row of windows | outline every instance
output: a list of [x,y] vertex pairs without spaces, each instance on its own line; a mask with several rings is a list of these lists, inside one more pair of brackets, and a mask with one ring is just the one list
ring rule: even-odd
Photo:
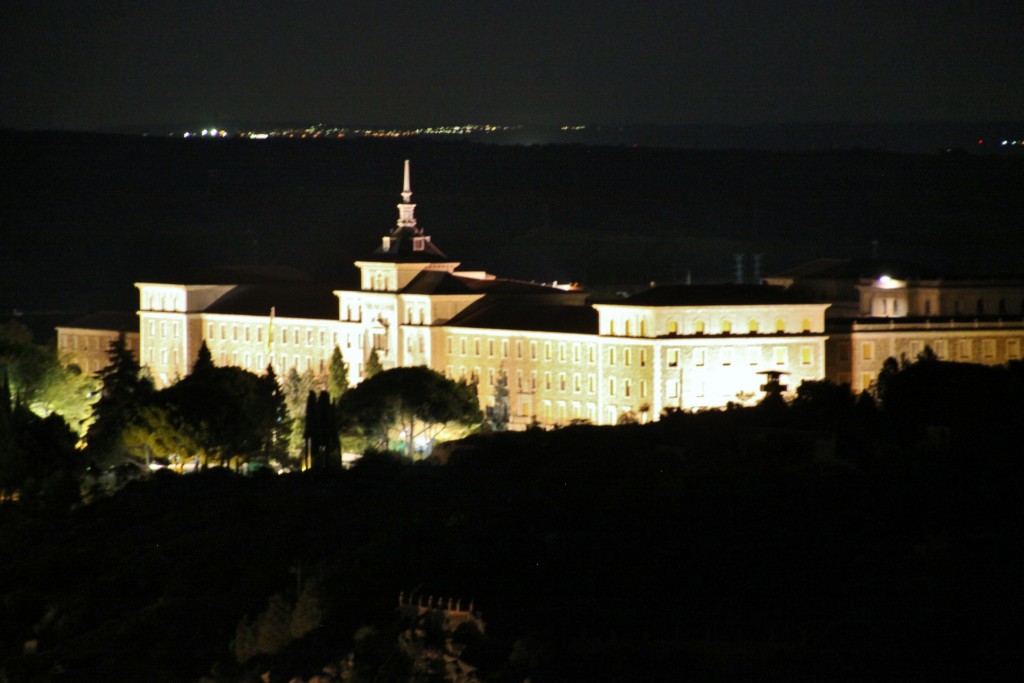
[[[725,318],[719,322],[719,330],[721,334],[731,334],[735,331],[733,319]],[[761,322],[755,319],[747,320],[746,333],[751,334],[761,334]],[[669,320],[667,326],[667,335],[674,336],[680,334],[680,326],[677,320]],[[702,320],[694,321],[693,334],[702,335],[706,333],[706,323]],[[774,333],[786,333],[786,323],[784,319],[777,318],[774,324]],[[633,336],[633,326],[630,320],[626,320],[622,326],[623,336]],[[810,333],[812,329],[811,319],[803,318],[801,322],[801,332]],[[608,335],[617,336],[618,327],[615,319],[610,319],[608,327]],[[638,327],[639,336],[643,337],[647,336],[646,321],[641,320]]]
[[[301,345],[311,346],[315,343],[323,347],[331,337],[334,346],[338,345],[338,332],[331,333],[330,337],[325,330],[314,331],[314,329],[290,328],[286,326],[274,327],[271,322],[265,325],[235,324],[230,324],[230,335],[232,341],[239,341],[250,342],[254,340],[258,343],[264,342],[264,327],[270,343]],[[229,326],[224,323],[208,323],[207,339],[214,340],[228,340]],[[177,323],[173,323],[173,334],[177,336]],[[161,333],[164,334],[164,322],[161,322]],[[151,334],[153,331],[153,325],[151,321]]]
[[[597,363],[596,345],[592,344],[585,345],[578,343],[571,344],[564,342],[543,342],[542,346],[535,341],[528,342],[528,346],[521,340],[516,340],[514,347],[515,359],[523,359],[527,351],[530,360],[537,360],[541,352],[545,361],[553,361],[557,356],[558,362],[568,362],[571,354],[572,362],[581,363],[586,356],[588,363]],[[481,357],[495,358],[499,353],[501,358],[508,358],[510,350],[509,340],[505,339],[498,340],[494,339],[468,338],[463,336],[458,338],[447,337],[447,351],[449,355],[455,355],[457,343],[458,355]]]
[[[725,347],[717,349],[693,348],[691,355],[693,367],[705,367],[712,364],[711,356],[713,352],[716,356],[715,362],[723,366],[728,366],[744,364],[754,366],[761,364],[763,360],[763,350],[759,345],[750,347]],[[789,365],[789,351],[788,347],[777,346],[772,348],[772,355],[771,362],[778,366]],[[814,346],[800,346],[799,351],[799,361],[801,366],[809,366],[814,364]],[[671,368],[680,367],[681,349],[670,349],[667,353],[667,365]]]
[[[909,360],[914,360],[923,352],[926,346],[932,350],[938,358],[946,360],[972,360],[978,358],[991,361],[998,359],[999,340],[989,338],[980,340],[968,339],[953,340],[953,355],[950,355],[950,341],[945,339],[933,340],[927,343],[921,340],[910,340],[907,356]],[[1021,359],[1021,339],[1007,339],[1005,343],[1006,360]],[[876,342],[866,341],[860,343],[860,359],[864,361],[876,361]],[[839,361],[850,361],[851,347],[849,341],[839,344]]]

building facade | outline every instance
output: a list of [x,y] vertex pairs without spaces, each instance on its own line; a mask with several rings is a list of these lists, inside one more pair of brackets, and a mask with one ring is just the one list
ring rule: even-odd
[[940,360],[997,365],[1021,359],[1024,342],[1024,278],[1003,277],[971,278],[942,275],[908,262],[873,258],[848,260],[822,259],[767,280],[807,298],[830,298],[833,302],[827,323],[826,368],[829,380],[849,384],[855,392],[871,390],[886,358],[913,361],[928,347]]
[[483,409],[503,404],[512,427],[536,423],[549,426],[583,420],[601,424],[655,419],[665,408],[696,409],[757,402],[765,370],[782,371],[792,384],[825,377],[825,302],[806,300],[779,287],[745,286],[659,287],[619,300],[593,304],[579,287],[510,280],[479,271],[459,271],[460,263],[447,257],[416,221],[407,161],[396,225],[385,234],[373,254],[357,262],[359,289],[335,289],[313,283],[211,280],[202,284],[137,283],[140,295],[139,324],[141,360],[161,387],[188,373],[202,343],[206,342],[215,362],[262,373],[269,364],[280,377],[291,370],[323,374],[336,346],[349,366],[351,384],[361,381],[372,352],[386,368],[426,365],[453,378],[475,382]]

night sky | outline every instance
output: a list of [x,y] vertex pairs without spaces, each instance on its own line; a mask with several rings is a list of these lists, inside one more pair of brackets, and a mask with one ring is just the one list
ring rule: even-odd
[[412,125],[467,123],[563,124],[980,121],[1024,120],[1024,2],[919,0],[884,2],[800,0],[745,2],[733,0],[612,2],[607,0],[543,2],[393,1],[353,2],[303,0],[218,2],[175,1],[8,0],[0,12],[0,127],[90,129],[142,124],[216,124],[229,121]]

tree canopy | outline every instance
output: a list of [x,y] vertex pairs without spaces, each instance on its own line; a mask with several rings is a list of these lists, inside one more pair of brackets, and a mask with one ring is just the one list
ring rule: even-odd
[[433,442],[450,426],[467,427],[481,423],[482,417],[475,389],[466,382],[456,382],[424,366],[388,369],[366,379],[343,396],[340,404],[342,413],[366,433],[383,443],[393,436],[404,442],[406,456],[413,457],[417,449],[416,444]]

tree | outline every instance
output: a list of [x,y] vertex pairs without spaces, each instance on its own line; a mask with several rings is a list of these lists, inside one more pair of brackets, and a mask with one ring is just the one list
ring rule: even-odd
[[486,411],[488,422],[495,431],[502,431],[506,430],[509,422],[510,414],[509,392],[507,374],[503,368],[499,372],[495,381],[494,390],[494,405],[487,407]]
[[396,434],[405,444],[405,454],[411,458],[415,453],[417,440],[433,441],[440,437],[450,426],[471,427],[480,423],[482,418],[477,397],[472,387],[465,382],[455,382],[426,367],[418,366],[384,371],[365,380],[345,394],[341,402],[341,412],[352,419],[365,433],[375,436],[380,443],[386,443],[392,434]]
[[305,447],[304,439],[307,397],[310,391],[316,392],[323,389],[323,383],[314,376],[311,370],[307,370],[301,374],[293,367],[288,373],[281,387],[288,418],[290,422],[288,440],[288,448],[292,458],[301,458]]
[[93,406],[92,421],[87,434],[87,441],[90,452],[104,459],[123,454],[122,436],[125,429],[138,415],[140,408],[150,402],[154,393],[153,384],[142,372],[122,333],[110,345],[108,352],[109,364],[98,373],[101,387],[100,397]]
[[248,462],[255,458],[268,459],[276,452],[276,442],[280,431],[281,397],[276,388],[276,383],[235,366],[217,367],[211,365],[198,373],[194,372],[161,392],[159,402],[179,416],[203,452],[218,459],[223,464]]
[[378,351],[375,347],[371,352],[366,363],[365,374],[366,379],[372,378],[380,373],[384,370],[379,357]]
[[328,372],[328,389],[331,401],[337,402],[349,387],[348,376],[349,368],[343,357],[342,353],[339,347],[335,346],[330,360]]

